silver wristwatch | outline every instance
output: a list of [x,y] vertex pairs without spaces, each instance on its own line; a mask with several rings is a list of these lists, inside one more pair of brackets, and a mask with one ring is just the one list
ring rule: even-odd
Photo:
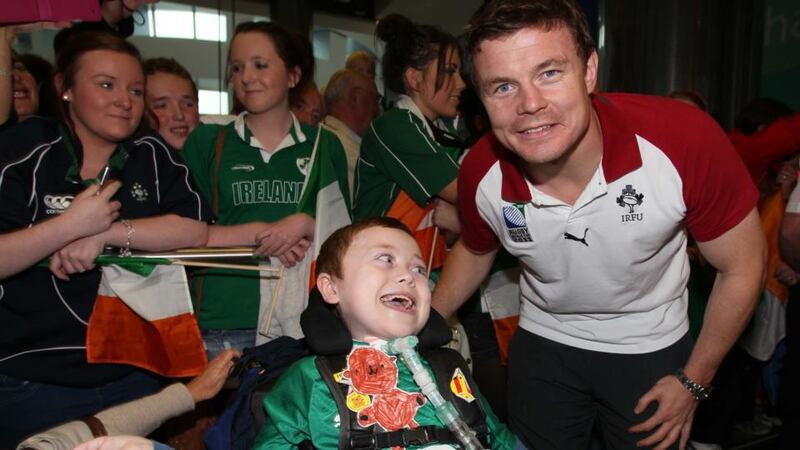
[[681,367],[676,371],[675,376],[697,401],[705,400],[710,397],[714,387],[708,386],[704,386],[695,382],[686,376]]

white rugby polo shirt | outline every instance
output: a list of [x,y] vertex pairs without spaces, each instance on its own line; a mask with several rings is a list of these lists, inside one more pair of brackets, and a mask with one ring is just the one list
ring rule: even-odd
[[520,260],[523,271],[520,283],[521,301],[520,326],[542,337],[579,348],[614,353],[648,353],[671,345],[688,331],[686,284],[690,270],[686,254],[687,230],[699,241],[713,240],[739,223],[756,204],[758,195],[741,160],[725,134],[710,117],[695,108],[670,99],[630,94],[601,94],[592,99],[603,130],[603,162],[572,207],[539,191],[522,173],[516,157],[490,133],[475,145],[462,164],[459,179],[459,200],[462,217],[462,240],[474,252],[487,252],[501,245]]

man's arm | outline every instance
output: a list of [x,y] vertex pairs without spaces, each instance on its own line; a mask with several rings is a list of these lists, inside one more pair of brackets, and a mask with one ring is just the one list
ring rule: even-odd
[[[753,208],[740,223],[720,236],[710,241],[697,243],[701,253],[718,271],[714,286],[710,295],[700,336],[683,371],[691,380],[704,386],[710,384],[723,359],[749,322],[763,284],[766,260],[766,242],[757,211]],[[632,428],[631,432],[654,431],[649,437],[639,442],[639,445],[666,448],[680,438],[681,449],[685,447],[691,428],[691,422],[697,402],[674,376],[668,374],[640,399],[635,410],[639,414],[653,401],[658,402],[658,409],[648,420]]]
[[739,224],[718,238],[707,242],[698,242],[698,246],[702,254],[718,271],[714,286],[710,295],[702,329],[700,335],[685,369],[686,376],[703,385],[710,383],[723,359],[742,332],[748,323],[757,303],[759,294],[763,286],[767,252],[765,237],[757,211],[753,209]]
[[460,307],[479,286],[488,274],[497,251],[496,249],[482,254],[474,253],[459,239],[454,245],[446,260],[439,280],[433,292],[432,305],[443,317],[448,318]]
[[450,183],[441,190],[437,195],[440,198],[445,200],[453,205],[457,204],[458,198],[458,194],[457,179],[453,179]]

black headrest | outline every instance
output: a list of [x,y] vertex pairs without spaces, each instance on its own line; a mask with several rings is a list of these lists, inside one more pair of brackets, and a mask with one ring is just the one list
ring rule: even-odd
[[[315,288],[310,292],[308,306],[301,315],[300,324],[312,353],[319,355],[339,355],[349,353],[352,347],[352,337],[342,321],[331,306],[325,303],[319,290]],[[452,333],[444,318],[432,308],[426,324],[417,336],[419,340],[418,348],[434,348],[443,346],[450,342]]]

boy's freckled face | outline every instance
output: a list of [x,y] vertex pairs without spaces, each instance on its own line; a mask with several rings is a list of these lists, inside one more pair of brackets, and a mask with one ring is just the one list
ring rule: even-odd
[[332,303],[338,303],[341,315],[354,339],[368,341],[375,339],[389,339],[418,334],[429,318],[431,293],[428,283],[425,265],[416,242],[411,236],[399,230],[381,227],[373,227],[360,232],[355,236],[342,261],[342,279],[333,278],[337,293],[327,300]]

